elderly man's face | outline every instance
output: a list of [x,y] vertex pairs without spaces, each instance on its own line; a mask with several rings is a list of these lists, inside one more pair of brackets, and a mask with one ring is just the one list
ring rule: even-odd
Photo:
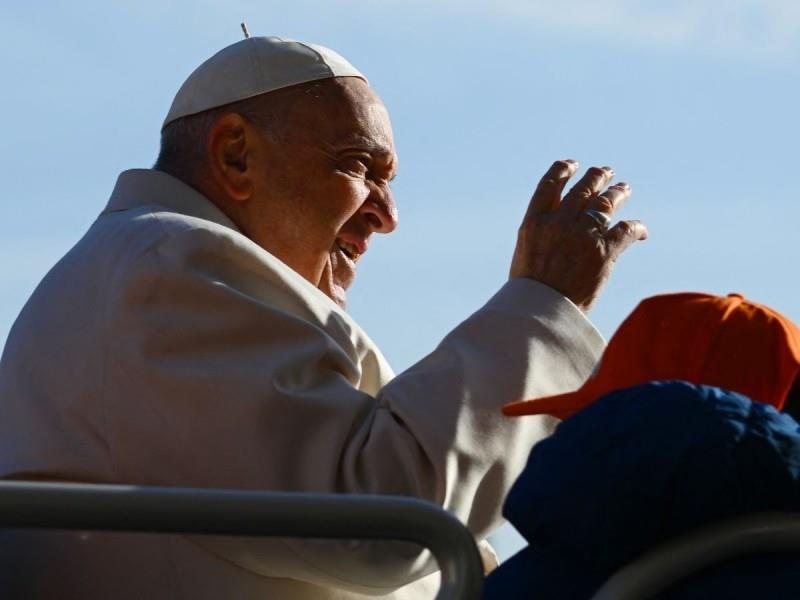
[[256,170],[254,204],[259,211],[250,220],[246,234],[318,287],[341,306],[345,304],[347,289],[355,278],[357,261],[366,252],[372,233],[390,233],[397,226],[397,214],[389,183],[396,173],[397,162],[388,114],[381,101],[360,78],[345,77],[307,85],[292,106],[284,135],[277,140],[264,135],[255,151],[262,167]]

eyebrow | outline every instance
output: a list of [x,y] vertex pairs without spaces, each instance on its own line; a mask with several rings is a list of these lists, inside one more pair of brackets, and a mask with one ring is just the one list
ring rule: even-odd
[[371,138],[363,135],[356,134],[347,137],[338,139],[336,142],[329,144],[330,149],[340,153],[350,150],[361,151],[366,151],[376,154],[389,155],[394,154],[392,150],[389,146],[382,144]]

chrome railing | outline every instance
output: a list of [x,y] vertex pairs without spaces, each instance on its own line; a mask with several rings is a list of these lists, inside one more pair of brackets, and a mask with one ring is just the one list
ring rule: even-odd
[[[781,513],[777,512],[751,515],[712,525],[660,545],[621,569],[604,584],[591,600],[646,600],[654,597],[676,583],[709,566],[751,554],[800,551],[800,516],[796,513]],[[764,597],[769,597],[769,589],[765,582]]]
[[482,564],[473,536],[460,521],[437,505],[409,497],[241,491],[192,488],[176,488],[140,486],[0,481],[0,528],[43,528],[140,532],[312,538],[375,539],[412,542],[430,549],[441,571],[441,586],[436,599],[472,600],[480,598],[483,584]]

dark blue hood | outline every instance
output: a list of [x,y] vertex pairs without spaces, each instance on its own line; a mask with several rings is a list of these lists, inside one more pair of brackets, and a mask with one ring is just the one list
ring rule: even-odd
[[[511,489],[503,513],[531,545],[502,566],[487,580],[487,598],[587,598],[616,570],[659,543],[690,530],[729,517],[767,510],[800,510],[800,432],[794,419],[733,392],[681,382],[656,382],[611,393],[559,425],[552,436],[533,447],[526,469]],[[685,591],[679,596],[676,588],[669,598],[703,598]],[[800,566],[792,554],[773,561],[777,568],[786,559]],[[743,559],[757,566],[763,559]]]

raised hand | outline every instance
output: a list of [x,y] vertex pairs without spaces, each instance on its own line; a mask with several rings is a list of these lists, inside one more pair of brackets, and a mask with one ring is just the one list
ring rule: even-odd
[[608,186],[615,173],[610,167],[591,167],[562,199],[562,194],[567,182],[577,172],[578,164],[573,160],[555,161],[540,181],[533,195],[520,228],[509,276],[531,278],[549,286],[563,294],[584,311],[588,311],[608,278],[617,259],[634,241],[646,239],[647,230],[644,224],[635,220],[621,221],[611,226],[613,214],[630,197],[631,189],[625,182]]

